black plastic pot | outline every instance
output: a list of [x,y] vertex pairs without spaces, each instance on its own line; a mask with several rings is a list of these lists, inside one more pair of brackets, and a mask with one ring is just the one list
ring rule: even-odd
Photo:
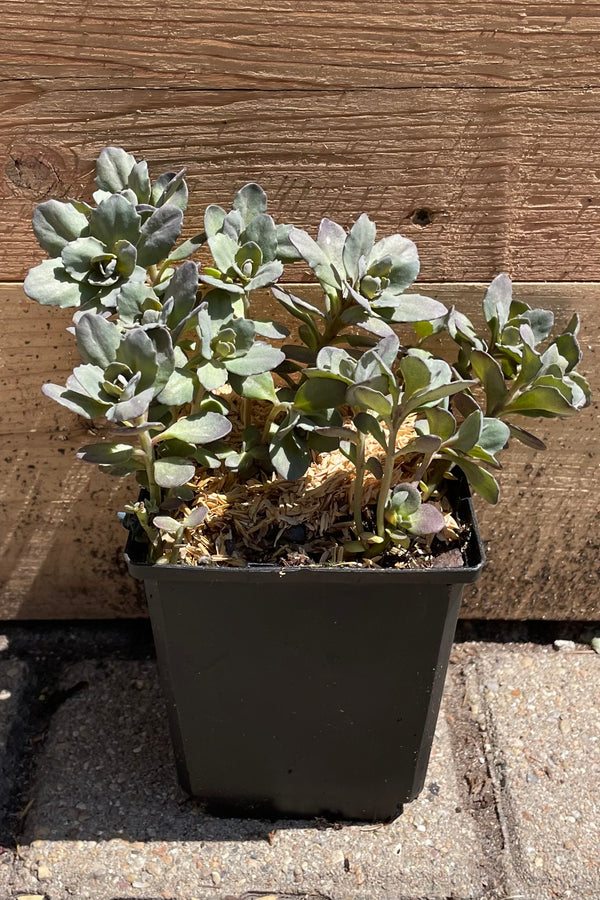
[[373,821],[393,818],[423,787],[464,584],[478,579],[484,560],[470,499],[462,498],[456,506],[462,520],[474,523],[464,567],[400,570],[301,567],[297,568],[258,567],[234,568],[154,566],[132,562],[132,541],[127,561],[133,577],[144,579],[181,786],[189,793],[207,801],[209,811],[227,815],[323,817]]

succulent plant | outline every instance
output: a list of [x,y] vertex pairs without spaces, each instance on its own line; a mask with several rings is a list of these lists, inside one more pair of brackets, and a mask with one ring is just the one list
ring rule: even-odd
[[[354,535],[344,546],[346,560],[370,559],[439,535],[447,524],[438,504],[447,479],[461,469],[473,490],[492,503],[498,502],[497,457],[511,437],[539,450],[545,445],[513,418],[570,416],[590,403],[589,386],[577,369],[580,359],[577,315],[554,337],[552,312],[533,309],[513,296],[509,276],[497,275],[482,300],[487,332],[481,336],[464,314],[429,297],[407,291],[420,272],[415,244],[397,233],[377,240],[375,224],[363,213],[349,230],[324,218],[314,239],[297,227],[276,224],[267,211],[267,196],[257,184],[244,185],[235,195],[230,213],[213,204],[204,213],[205,233],[177,245],[188,197],[183,171],[164,173],[152,185],[146,164],[119,148],[107,147],[98,157],[94,206],[76,200],[43,202],[33,213],[34,234],[51,257],[31,270],[24,284],[27,295],[43,304],[76,308],[72,330],[81,359],[65,386],[45,384],[44,393],[83,418],[107,420],[110,438],[81,448],[79,457],[113,476],[135,475],[145,494],[125,507],[129,524],[149,544],[149,561],[176,562],[186,533],[201,527],[208,511],[202,506],[190,509],[194,496],[190,483],[198,469],[230,471],[242,481],[259,472],[293,481],[304,475],[317,454],[340,450],[356,472],[351,507]],[[323,303],[315,305],[277,284],[287,262],[305,260],[323,290]],[[269,287],[284,310],[299,322],[296,342],[284,343],[290,331],[278,322],[252,318],[252,292]],[[452,364],[423,345],[431,335],[445,335],[456,352]],[[367,474],[379,483],[375,506],[363,508],[363,490]],[[203,266],[188,257],[206,243],[213,262]],[[414,438],[399,447],[397,437],[404,425],[413,423]],[[394,481],[398,462],[406,460],[406,476]]]

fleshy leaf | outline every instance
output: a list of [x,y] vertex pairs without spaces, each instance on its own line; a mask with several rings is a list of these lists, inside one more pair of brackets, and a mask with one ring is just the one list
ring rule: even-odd
[[41,247],[52,256],[57,256],[68,243],[80,237],[88,227],[88,220],[86,215],[79,211],[70,203],[62,202],[52,199],[38,205],[34,211],[32,224],[34,233]]
[[100,315],[86,312],[79,320],[76,326],[76,341],[79,352],[84,363],[90,363],[105,368],[116,359],[117,351],[121,342],[121,337],[117,326]]
[[167,257],[171,249],[180,235],[183,222],[183,213],[179,207],[169,204],[165,204],[157,209],[152,214],[142,225],[140,237],[137,246],[139,264],[144,267],[156,264]]
[[46,260],[29,270],[24,283],[24,290],[27,296],[43,305],[63,307],[78,307],[89,300],[97,289],[92,289],[88,284],[81,284],[73,280],[66,271],[60,258]]
[[154,475],[157,482],[162,488],[173,488],[181,486],[185,484],[193,478],[195,474],[195,464],[186,459],[177,457],[165,457],[154,462]]
[[229,371],[237,375],[245,376],[252,375],[257,375],[272,370],[285,360],[285,355],[282,351],[267,344],[262,342],[255,342],[245,355],[235,358],[226,360],[226,365]]
[[112,193],[118,193],[129,186],[129,179],[133,169],[137,165],[134,157],[121,148],[110,146],[103,149],[98,158],[96,166],[96,183],[100,189]]
[[134,447],[121,443],[96,443],[82,447],[77,453],[77,457],[87,462],[98,464],[114,464],[126,462],[130,460],[134,452]]
[[209,411],[184,417],[180,419],[167,429],[154,438],[154,443],[170,438],[177,438],[195,444],[206,444],[224,437],[231,431],[231,423],[226,417],[218,413]]

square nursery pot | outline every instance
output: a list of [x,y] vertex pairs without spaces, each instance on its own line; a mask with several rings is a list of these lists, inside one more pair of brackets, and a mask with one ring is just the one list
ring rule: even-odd
[[158,566],[134,562],[135,543],[129,542],[126,555],[130,573],[145,582],[162,686],[166,698],[180,783],[186,792],[207,801],[207,811],[220,815],[267,817],[323,817],[337,819],[383,821],[392,819],[423,787],[464,585],[478,579],[485,558],[465,482],[457,482],[462,495],[454,505],[460,520],[472,525],[463,568],[377,569],[252,566],[245,568]]

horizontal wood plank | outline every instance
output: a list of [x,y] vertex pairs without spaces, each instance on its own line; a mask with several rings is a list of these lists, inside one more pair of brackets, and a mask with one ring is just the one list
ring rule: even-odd
[[[3,333],[0,343],[2,464],[0,476],[0,618],[87,618],[142,615],[144,607],[139,589],[125,572],[122,556],[125,535],[114,514],[136,486],[102,476],[96,469],[73,458],[78,447],[95,439],[88,425],[41,395],[40,385],[48,379],[62,384],[75,360],[71,337],[64,331],[71,320],[68,312],[40,307],[26,300],[19,285],[0,285]],[[524,284],[515,286],[515,294],[530,303],[554,309],[560,322],[566,322],[574,309],[582,313],[583,372],[589,376],[595,393],[594,405],[575,420],[535,423],[537,432],[548,441],[549,450],[542,454],[517,446],[503,456],[502,499],[496,508],[477,503],[489,562],[479,586],[468,592],[463,609],[464,616],[495,618],[599,619],[598,562],[599,551],[597,482],[600,445],[600,370],[596,362],[600,349],[600,286],[591,284]],[[477,284],[428,284],[420,289],[448,303],[454,303],[477,320],[485,286]],[[314,290],[303,284],[297,290],[313,300]],[[274,307],[267,294],[262,302],[266,310]]]
[[95,156],[107,142],[121,145],[149,159],[153,173],[186,164],[192,195],[186,228],[189,235],[201,230],[204,206],[213,201],[229,204],[234,191],[249,180],[259,180],[268,191],[275,218],[314,229],[325,214],[347,225],[363,210],[375,218],[384,234],[399,229],[418,242],[422,259],[422,278],[433,281],[487,281],[500,270],[508,271],[516,280],[593,281],[600,279],[600,202],[597,136],[600,126],[600,91],[530,92],[427,90],[291,93],[136,90],[63,92],[39,90],[14,82],[1,95],[5,126],[0,137],[0,197],[3,213],[0,229],[0,272],[5,280],[20,279],[41,256],[29,227],[34,204],[49,197],[91,197]]
[[600,86],[600,4],[596,2],[525,3],[521,0],[487,2],[422,0],[418,2],[339,0],[296,2],[289,0],[249,0],[231,5],[199,0],[193,4],[172,0],[157,5],[153,0],[134,0],[117,4],[102,0],[90,4],[85,0],[1,0],[0,77],[40,85],[52,80],[59,89],[134,87],[302,89],[437,86],[558,88]]

